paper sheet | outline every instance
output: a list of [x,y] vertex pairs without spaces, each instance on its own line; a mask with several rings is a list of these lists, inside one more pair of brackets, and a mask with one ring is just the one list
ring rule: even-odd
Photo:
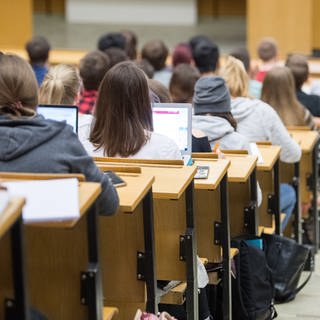
[[256,143],[250,143],[250,148],[251,154],[257,156],[258,158],[258,159],[257,163],[259,164],[263,164],[264,162],[263,158],[260,151],[257,146]]

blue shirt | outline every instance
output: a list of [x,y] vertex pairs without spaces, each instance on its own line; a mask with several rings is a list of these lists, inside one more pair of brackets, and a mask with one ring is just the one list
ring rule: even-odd
[[46,66],[32,65],[33,70],[35,74],[38,84],[39,88],[40,87],[46,74],[47,74],[48,70]]

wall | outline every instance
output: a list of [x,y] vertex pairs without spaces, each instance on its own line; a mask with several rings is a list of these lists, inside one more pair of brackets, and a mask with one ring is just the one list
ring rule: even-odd
[[136,24],[173,25],[192,25],[196,23],[197,19],[197,5],[196,0],[115,0],[94,0],[90,1],[84,0],[67,0],[66,7],[66,13],[67,21],[71,22],[82,23]]

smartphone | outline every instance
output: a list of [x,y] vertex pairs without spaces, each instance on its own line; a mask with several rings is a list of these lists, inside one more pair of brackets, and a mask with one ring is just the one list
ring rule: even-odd
[[106,174],[110,179],[113,185],[113,186],[118,187],[127,185],[126,184],[126,182],[120,177],[115,173],[112,171],[105,171],[104,174]]
[[194,178],[197,179],[206,179],[208,178],[209,170],[209,166],[197,166],[197,172]]

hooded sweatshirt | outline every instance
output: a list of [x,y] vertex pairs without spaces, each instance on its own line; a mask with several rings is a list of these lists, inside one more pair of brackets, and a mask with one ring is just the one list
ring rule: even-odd
[[12,119],[5,115],[0,115],[0,170],[6,172],[23,172],[46,173],[81,173],[85,175],[87,181],[99,182],[102,186],[102,192],[97,201],[97,206],[99,214],[110,215],[116,212],[118,205],[118,194],[109,180],[97,167],[82,146],[77,137],[73,132],[72,127],[63,122],[59,122],[46,119],[39,115],[33,118],[28,118]]
[[201,130],[208,138],[211,148],[218,142],[220,143],[220,149],[242,149],[250,151],[249,142],[247,138],[236,132],[229,122],[225,119],[220,117],[215,116],[199,115],[194,115],[192,119],[192,125],[194,129]]
[[271,106],[259,100],[240,97],[231,100],[231,111],[237,122],[237,131],[246,137],[250,141],[254,142],[259,141],[270,141],[275,145],[280,145],[281,147],[280,159],[284,162],[291,163],[299,161],[301,157],[301,150],[298,144],[292,139],[277,113]]

